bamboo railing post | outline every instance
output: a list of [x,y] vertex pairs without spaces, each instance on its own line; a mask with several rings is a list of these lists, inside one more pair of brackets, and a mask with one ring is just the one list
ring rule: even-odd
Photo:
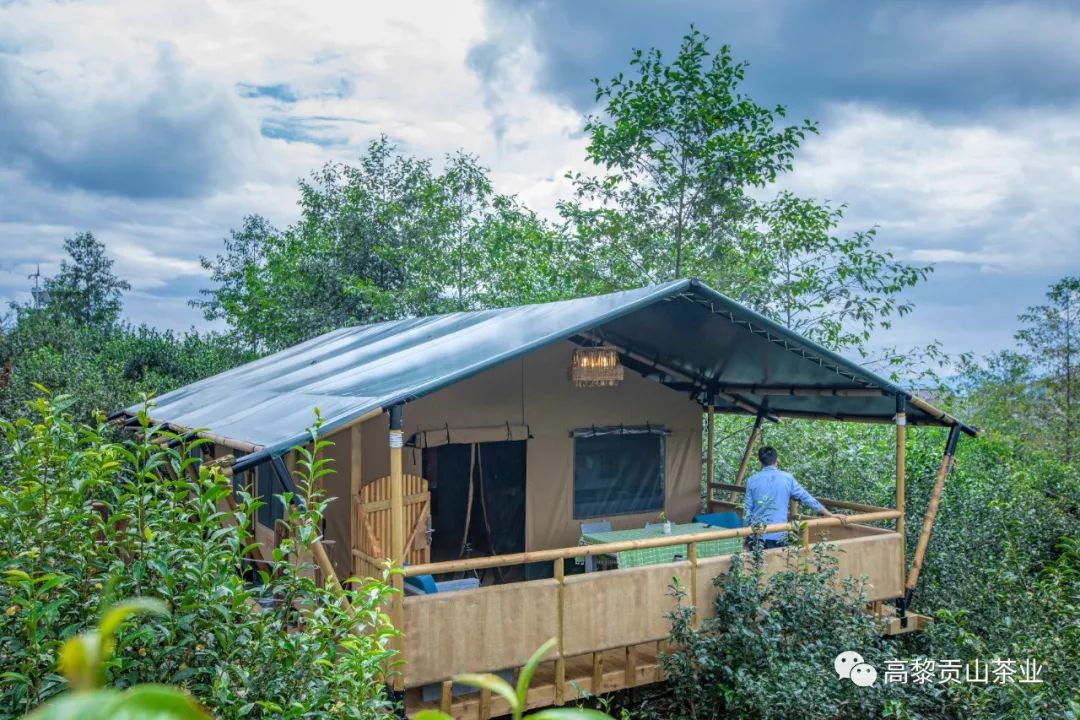
[[900,538],[900,574],[901,586],[905,585],[906,565],[906,525],[905,521],[906,501],[906,397],[899,393],[896,398],[896,414],[895,418],[896,430],[895,508],[900,513],[896,521],[896,531]]
[[554,578],[558,584],[557,591],[557,655],[555,667],[555,705],[560,706],[564,704],[565,678],[564,638],[565,616],[565,560],[560,557],[554,560]]
[[[401,405],[396,405],[390,408],[389,439],[390,461],[391,509],[391,553],[390,558],[395,568],[404,568],[404,506],[402,454],[403,450],[402,411]],[[392,577],[392,584],[395,591],[392,598],[391,618],[393,626],[401,633],[404,629],[404,576],[396,572]],[[400,672],[393,677],[393,691],[404,692],[404,674]],[[394,649],[398,652],[398,661],[403,661],[403,641],[400,635],[394,638]]]
[[921,570],[946,479],[952,466],[961,426],[955,425],[950,428],[946,446],[932,492],[908,576],[903,599],[903,608],[904,612],[909,607]]

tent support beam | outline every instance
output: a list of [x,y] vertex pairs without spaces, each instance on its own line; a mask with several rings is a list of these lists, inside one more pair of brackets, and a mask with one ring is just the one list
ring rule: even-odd
[[[403,454],[402,406],[398,404],[389,408],[389,438],[391,495],[390,499],[391,529],[390,559],[394,568],[404,568],[404,531]],[[392,597],[391,620],[394,627],[399,631],[403,631],[404,621],[404,579],[402,574],[396,573],[391,576],[394,593]],[[393,676],[392,689],[395,693],[404,693],[404,674],[399,672]],[[403,642],[400,635],[393,639],[393,646],[397,653],[397,661],[403,661]]]
[[743,454],[740,463],[733,485],[742,485],[747,472],[748,467],[754,446],[757,442],[760,435],[764,417],[763,411],[756,415],[754,424]]
[[[903,597],[898,608],[898,612],[905,612],[909,609],[914,592],[923,564],[946,479],[952,467],[961,426],[955,425],[950,428],[945,449],[930,498],[928,506],[907,579]],[[907,625],[902,618],[902,627]]]
[[710,398],[707,410],[707,431],[706,468],[706,496],[705,510],[708,511],[712,496],[712,487],[715,478],[714,459],[715,433],[715,417],[714,398]]
[[877,388],[869,388],[863,387],[857,388],[849,387],[803,386],[799,385],[791,386],[747,385],[724,384],[718,386],[718,391],[730,394],[743,394],[761,396],[853,397],[878,397],[888,394],[887,391]]
[[[696,399],[703,394],[715,394],[733,405],[750,414],[757,414],[762,407],[738,397],[719,391],[696,379],[684,372],[664,365],[655,360],[638,355],[627,349],[609,342],[598,336],[594,337],[590,333],[586,332],[569,338],[570,342],[584,346],[591,344],[606,343],[616,348],[623,365],[674,390],[686,392]],[[777,417],[767,416],[770,421],[777,422]],[[657,378],[658,373],[668,377]],[[675,378],[683,378],[682,382]]]

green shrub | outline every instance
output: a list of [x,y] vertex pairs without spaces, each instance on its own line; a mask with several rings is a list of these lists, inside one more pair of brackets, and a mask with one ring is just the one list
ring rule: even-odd
[[[117,597],[157,597],[172,609],[167,616],[142,618],[119,631],[118,651],[104,667],[108,683],[120,689],[144,682],[177,685],[195,695],[217,718],[373,717],[388,706],[382,682],[383,667],[391,655],[387,642],[393,632],[383,611],[390,591],[385,583],[369,581],[340,594],[315,584],[310,569],[300,559],[316,536],[321,512],[328,501],[317,488],[318,478],[330,469],[310,455],[295,480],[307,503],[303,510],[292,504],[286,514],[289,542],[275,553],[274,573],[261,573],[262,584],[253,588],[240,577],[248,540],[238,528],[247,526],[258,503],[240,493],[234,523],[228,523],[222,500],[233,491],[230,480],[216,469],[198,466],[198,443],[169,449],[153,442],[163,436],[143,415],[139,439],[116,443],[106,439],[106,428],[74,424],[66,413],[72,399],[59,397],[33,401],[34,419],[0,420],[5,451],[0,461],[0,647],[4,675],[0,677],[0,719],[21,715],[68,687],[57,671],[57,654],[65,638],[91,629],[100,609]],[[257,600],[273,600],[260,612]]]
[[693,624],[693,608],[685,604],[685,589],[672,587],[679,604],[672,614],[671,651],[661,657],[671,692],[671,703],[658,716],[695,720],[718,717],[755,719],[762,718],[802,720],[888,717],[899,709],[932,702],[933,697],[904,698],[900,687],[879,682],[868,688],[838,678],[832,666],[838,653],[854,650],[877,668],[885,668],[885,660],[895,656],[889,643],[881,638],[878,622],[865,612],[866,598],[862,583],[851,578],[839,578],[835,547],[817,543],[808,556],[794,546],[785,551],[786,568],[770,576],[765,576],[765,557],[761,548],[734,556],[731,568],[713,580],[718,593],[713,604],[715,615],[702,621],[699,628]]

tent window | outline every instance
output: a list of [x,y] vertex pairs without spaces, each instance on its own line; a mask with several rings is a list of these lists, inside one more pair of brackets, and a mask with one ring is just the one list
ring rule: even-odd
[[664,464],[666,431],[662,428],[650,427],[596,428],[574,431],[574,518],[584,518],[657,511],[664,508]]
[[[233,476],[234,498],[239,501],[239,491],[243,489],[250,491],[249,478],[252,472],[255,476],[255,496],[262,504],[258,509],[256,515],[258,522],[267,528],[273,528],[277,520],[283,518],[283,507],[280,499],[274,496],[285,492],[270,462],[264,462],[251,469]],[[242,457],[242,453],[237,453],[237,458]]]

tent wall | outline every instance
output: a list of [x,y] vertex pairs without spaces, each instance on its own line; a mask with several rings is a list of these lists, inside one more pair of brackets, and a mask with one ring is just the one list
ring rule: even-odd
[[324,438],[334,444],[323,449],[323,457],[331,461],[328,468],[335,472],[322,477],[322,486],[328,497],[337,498],[326,507],[324,518],[326,527],[325,538],[334,541],[332,546],[328,546],[328,554],[340,579],[352,576],[351,539],[351,515],[352,509],[350,468],[352,432],[347,428]]
[[[514,436],[523,424],[531,435],[527,445],[526,549],[531,550],[575,545],[580,537],[579,520],[573,517],[573,428],[608,425],[662,425],[671,431],[666,440],[665,487],[665,513],[674,521],[689,521],[700,506],[702,412],[700,406],[683,395],[628,371],[625,380],[614,388],[575,388],[566,377],[574,345],[563,341],[537,350],[524,357],[509,361],[406,405],[403,414],[406,439],[418,432],[447,428],[454,429],[506,427]],[[365,483],[389,474],[387,442],[388,422],[385,414],[362,425],[362,476]],[[656,512],[608,517],[615,529],[643,526],[646,521],[656,521]],[[404,472],[421,474],[421,450],[405,448]]]

